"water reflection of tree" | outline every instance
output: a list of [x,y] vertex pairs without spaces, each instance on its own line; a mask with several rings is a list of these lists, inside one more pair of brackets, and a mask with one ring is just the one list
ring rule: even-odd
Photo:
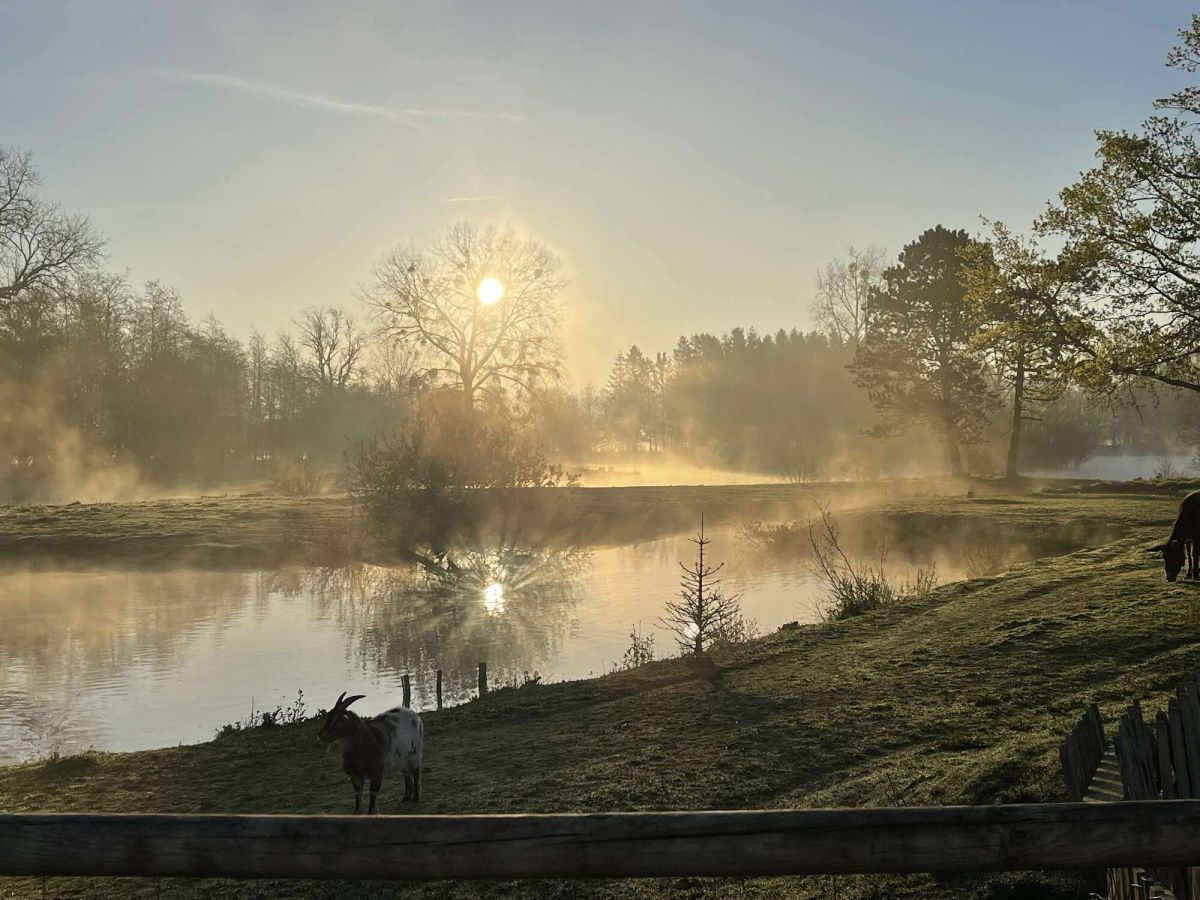
[[476,688],[478,662],[487,661],[491,676],[507,681],[547,667],[577,626],[575,612],[581,593],[578,577],[591,561],[587,549],[508,549],[469,550],[457,556],[457,572],[436,574],[420,567],[388,568],[360,563],[336,568],[294,569],[272,575],[274,590],[310,593],[320,614],[335,618],[351,640],[351,654],[364,672],[380,671],[412,674],[415,705],[433,706],[435,670],[444,670],[444,697],[448,703],[468,695]]

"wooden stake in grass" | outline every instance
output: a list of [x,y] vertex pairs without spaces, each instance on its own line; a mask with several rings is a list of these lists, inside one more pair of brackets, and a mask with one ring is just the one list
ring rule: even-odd
[[436,708],[440,711],[443,707],[443,671],[439,668],[436,672]]
[[740,617],[740,594],[726,596],[717,589],[722,580],[717,576],[724,566],[724,562],[714,567],[705,562],[706,549],[711,542],[705,535],[703,513],[698,536],[690,540],[697,546],[697,559],[689,566],[679,563],[682,574],[679,598],[666,603],[665,614],[658,620],[662,626],[672,631],[682,652],[701,654]]

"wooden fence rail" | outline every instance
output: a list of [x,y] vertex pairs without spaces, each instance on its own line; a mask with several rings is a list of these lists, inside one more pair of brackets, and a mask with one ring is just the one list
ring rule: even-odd
[[673,876],[765,876],[856,873],[953,872],[1133,866],[1177,866],[1200,861],[1200,800],[962,807],[486,816],[398,816],[364,817],[27,814],[0,815],[0,875],[383,879],[610,878]]

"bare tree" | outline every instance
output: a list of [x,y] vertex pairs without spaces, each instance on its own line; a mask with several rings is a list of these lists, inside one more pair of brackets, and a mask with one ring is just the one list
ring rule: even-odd
[[818,273],[812,311],[815,321],[823,331],[848,343],[858,343],[865,336],[867,303],[872,290],[882,283],[886,254],[883,249],[873,245],[863,250],[849,247],[844,258],[836,258]]
[[740,594],[726,596],[719,589],[721,580],[718,575],[725,565],[709,566],[705,560],[706,549],[712,540],[705,537],[703,515],[698,535],[690,541],[697,546],[697,558],[690,566],[679,563],[682,574],[679,598],[666,603],[664,616],[659,619],[660,624],[673,632],[682,652],[702,653],[740,622]]
[[294,338],[290,333],[280,330],[277,335],[270,353],[269,383],[277,416],[284,421],[294,420],[299,414],[305,403],[306,383],[300,349],[297,346]]
[[544,245],[522,238],[511,231],[462,223],[452,226],[426,250],[400,248],[385,256],[374,268],[376,282],[364,297],[377,311],[381,333],[394,340],[414,342],[429,352],[426,374],[461,391],[465,408],[472,409],[481,397],[498,401],[507,388],[527,393],[541,382],[558,380],[561,370],[561,352],[556,332],[560,317],[559,296],[566,283],[559,277],[560,261]]
[[363,341],[353,317],[340,308],[331,306],[324,308],[312,307],[304,311],[295,323],[300,330],[300,345],[308,351],[310,358],[307,363],[310,379],[323,391],[344,388],[355,378],[360,357],[363,351]]
[[417,345],[388,341],[373,341],[368,346],[365,368],[372,388],[378,392],[401,395],[413,392],[421,387],[424,368],[421,354]]
[[92,266],[101,255],[104,242],[93,230],[85,218],[67,213],[58,206],[42,199],[34,192],[40,178],[33,166],[30,154],[0,147],[0,302],[13,300],[24,291],[40,286],[54,284],[67,276],[79,274]]

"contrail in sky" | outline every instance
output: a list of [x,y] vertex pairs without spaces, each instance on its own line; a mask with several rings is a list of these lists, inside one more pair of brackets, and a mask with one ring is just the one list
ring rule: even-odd
[[485,112],[447,109],[407,108],[398,109],[370,104],[365,104],[283,88],[269,83],[220,74],[184,71],[163,71],[163,75],[173,80],[208,85],[234,91],[252,94],[299,107],[353,115],[362,115],[390,120],[412,128],[423,128],[423,120],[485,119],[518,122],[528,121],[524,115],[500,112]]

